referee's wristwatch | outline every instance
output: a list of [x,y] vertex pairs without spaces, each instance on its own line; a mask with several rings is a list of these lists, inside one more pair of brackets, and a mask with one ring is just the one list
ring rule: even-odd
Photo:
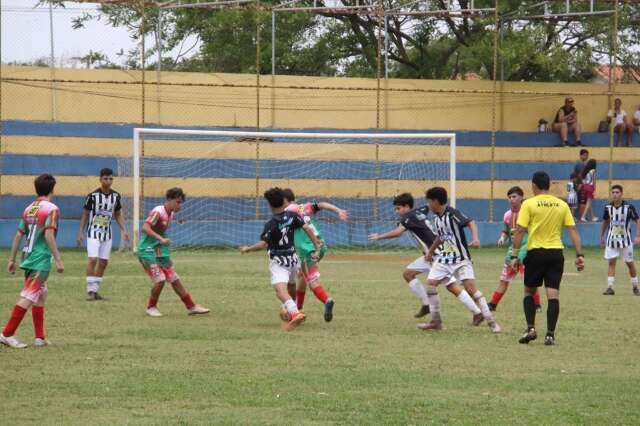
[[576,253],[576,258],[581,257],[585,258],[583,257],[585,257],[584,254],[580,253]]

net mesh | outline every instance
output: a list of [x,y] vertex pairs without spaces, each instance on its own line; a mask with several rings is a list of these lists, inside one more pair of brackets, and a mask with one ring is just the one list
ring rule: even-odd
[[[271,217],[270,209],[262,194],[271,187],[292,188],[298,202],[328,202],[348,211],[349,219],[344,222],[328,211],[320,211],[317,217],[326,243],[334,248],[365,247],[372,250],[383,248],[409,249],[414,245],[409,236],[394,240],[370,242],[367,237],[370,233],[387,231],[397,224],[392,201],[394,196],[403,192],[413,193],[418,207],[424,204],[424,191],[431,186],[440,185],[450,190],[454,184],[450,180],[451,139],[448,135],[420,134],[385,134],[367,135],[351,133],[337,135],[313,133],[304,134],[298,133],[255,136],[238,132],[214,134],[179,134],[167,130],[160,133],[141,133],[140,190],[138,195],[140,204],[139,218],[143,220],[151,209],[163,203],[166,190],[172,187],[181,187],[188,195],[183,208],[175,217],[169,232],[173,247],[184,248],[236,246],[253,242],[259,237],[264,223]],[[118,163],[120,176],[133,176],[133,158],[121,158]],[[130,198],[126,204],[129,210],[127,216],[133,219],[132,202]]]

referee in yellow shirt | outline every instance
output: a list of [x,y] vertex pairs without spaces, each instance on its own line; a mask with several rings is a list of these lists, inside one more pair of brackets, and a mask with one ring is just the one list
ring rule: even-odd
[[[562,233],[563,227],[567,228],[571,240],[576,250],[576,258],[575,263],[579,272],[584,269],[584,257],[582,253],[581,241],[575,227],[575,222],[569,207],[563,200],[549,194],[550,178],[547,173],[540,171],[533,174],[531,187],[535,196],[523,202],[517,221],[517,229],[513,244],[513,253],[518,253],[524,232],[528,230],[527,254],[524,260],[525,271],[524,282],[525,286],[524,311],[527,323],[527,330],[518,341],[524,345],[537,338],[535,326],[536,307],[533,297],[539,286],[545,285],[548,302],[547,315],[547,330],[544,345],[553,345],[555,341],[555,332],[559,314],[559,290],[564,268]],[[518,271],[519,261],[517,256],[512,256],[511,266]]]

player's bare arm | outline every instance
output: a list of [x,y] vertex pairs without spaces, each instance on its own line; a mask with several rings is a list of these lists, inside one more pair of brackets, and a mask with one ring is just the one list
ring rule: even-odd
[[496,243],[497,246],[499,247],[503,247],[505,244],[509,236],[509,235],[506,230],[502,230],[500,234],[500,236]]
[[83,209],[83,212],[81,216],[79,228],[77,236],[77,239],[78,245],[81,245],[83,241],[84,237],[84,231],[87,224],[89,214],[89,210]]
[[348,219],[348,211],[340,208],[330,203],[326,202],[321,202],[319,203],[318,204],[318,208],[322,210],[328,210],[336,214],[337,214],[340,219],[340,220],[345,221]]
[[143,228],[143,232],[153,238],[157,240],[162,244],[166,245],[170,244],[170,239],[166,238],[163,237],[154,231],[149,223],[144,223]]
[[250,246],[241,246],[239,251],[243,254],[256,251],[260,251],[266,249],[268,246],[267,242],[261,240]]
[[636,225],[636,236],[634,241],[634,245],[640,245],[640,219],[639,219],[635,221]]
[[601,227],[600,243],[602,248],[606,247],[605,246],[605,239],[609,225],[610,220],[608,219],[603,219]]
[[400,236],[404,233],[406,229],[404,226],[400,225],[398,227],[390,231],[381,234],[375,233],[371,234],[368,236],[368,240],[374,240],[372,241],[390,239],[396,238]]
[[481,244],[478,235],[478,230],[476,222],[472,220],[469,224],[469,227],[472,235],[472,239],[469,245],[470,247],[475,248],[480,248]]
[[574,247],[576,251],[576,258],[575,263],[578,271],[582,271],[585,266],[585,261],[584,256],[582,253],[582,245],[580,237],[577,231],[575,226],[567,227],[568,233]]
[[433,259],[433,256],[436,249],[436,248],[440,246],[443,242],[439,236],[438,236],[430,247],[426,255],[425,256],[425,260],[429,261],[430,263]]
[[302,228],[306,233],[307,234],[314,245],[316,249],[315,253],[312,256],[312,258],[319,259],[320,257],[320,251],[324,243],[323,244],[322,240],[318,239],[314,231],[314,227],[313,229],[309,224],[305,224]]
[[64,273],[64,265],[61,258],[60,252],[59,252],[55,238],[55,231],[52,229],[47,229],[44,234],[46,242],[50,250],[53,257],[57,273]]
[[17,231],[14,237],[11,248],[10,256],[8,262],[8,267],[7,269],[10,274],[14,274],[17,270],[16,261],[17,252],[20,244],[24,235],[21,231]]
[[118,210],[115,214],[115,218],[121,230],[121,234],[124,241],[129,241],[130,239],[129,235],[127,231],[126,224],[124,217],[121,210]]
[[515,272],[519,270],[519,265],[520,261],[518,257],[513,255],[513,253],[519,253],[520,247],[525,233],[527,229],[521,226],[522,225],[517,225],[513,238],[512,258],[511,262],[511,266]]

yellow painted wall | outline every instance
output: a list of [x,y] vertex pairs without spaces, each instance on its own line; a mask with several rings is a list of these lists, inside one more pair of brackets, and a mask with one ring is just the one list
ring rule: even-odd
[[[493,117],[492,104],[492,81],[391,80],[381,83],[387,90],[377,97],[375,79],[277,76],[261,76],[260,98],[260,126],[284,128],[332,128],[359,129],[379,127],[393,129],[473,130],[491,130]],[[140,83],[141,72],[114,70],[81,70],[2,66],[2,120],[53,120],[75,122],[111,122],[134,123],[142,120],[142,88],[140,84],[116,84],[111,82]],[[162,72],[160,79],[164,83],[185,84],[178,86],[145,86],[145,122],[176,126],[229,126],[252,127],[256,125],[257,95],[255,75]],[[499,85],[505,91],[519,91],[524,93],[499,95],[495,121],[500,131],[535,131],[539,117],[551,121],[566,95],[574,96],[584,131],[594,131],[608,109],[607,85],[593,84],[504,82]],[[640,104],[640,85],[617,85],[627,112],[633,112]],[[10,79],[48,79],[52,78],[74,81],[69,83],[10,81]],[[477,93],[433,93],[447,90],[477,91]],[[146,81],[155,82],[156,72],[147,72]],[[193,84],[217,84],[217,87],[188,86]],[[94,83],[82,83],[83,79]]]

